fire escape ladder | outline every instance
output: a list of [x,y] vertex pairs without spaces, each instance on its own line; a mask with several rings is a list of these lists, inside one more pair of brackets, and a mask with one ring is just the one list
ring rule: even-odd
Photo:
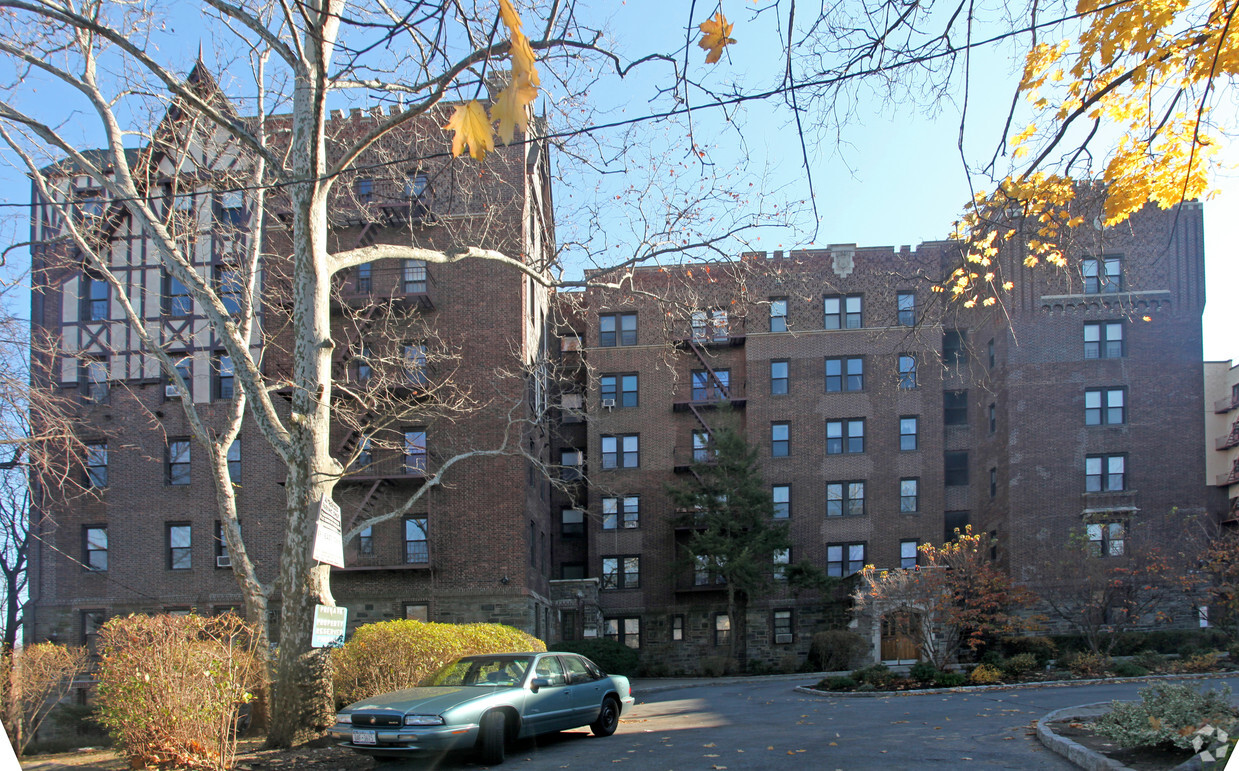
[[695,339],[690,338],[688,342],[690,350],[695,354],[707,373],[714,387],[718,389],[721,394],[723,399],[730,399],[729,387],[720,380],[714,369],[709,363],[705,354],[704,348]]
[[[360,429],[355,428],[348,431],[337,446],[334,453],[338,458],[349,454],[356,448],[357,443],[360,439],[362,433]],[[375,415],[372,411],[368,411],[363,417],[362,421],[362,425],[368,425],[374,419]]]
[[1239,418],[1237,418],[1232,425],[1231,431],[1227,440],[1226,445],[1228,447],[1239,445]]
[[1227,480],[1228,485],[1239,481],[1239,457],[1237,457],[1234,462]]
[[705,428],[711,442],[713,442],[715,438],[712,428],[706,421],[701,412],[697,409],[696,405],[690,402],[688,406],[692,413],[697,419],[700,424]]
[[375,480],[369,488],[356,509],[353,519],[354,524],[360,520],[365,519],[371,507],[371,501],[375,498],[376,494],[388,485],[388,480],[381,478]]

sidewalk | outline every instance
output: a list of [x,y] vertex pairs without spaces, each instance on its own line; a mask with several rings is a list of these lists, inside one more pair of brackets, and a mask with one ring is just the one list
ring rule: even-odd
[[812,685],[829,676],[847,674],[847,672],[806,672],[787,674],[711,677],[655,678],[630,678],[633,695],[639,697],[643,695],[686,688],[709,686],[722,686],[755,682],[774,682],[783,681],[794,682],[801,685]]

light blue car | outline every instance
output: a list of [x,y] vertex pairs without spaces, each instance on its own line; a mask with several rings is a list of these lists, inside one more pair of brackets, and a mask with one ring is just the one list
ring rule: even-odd
[[591,660],[572,653],[548,652],[544,653],[511,653],[463,657],[449,664],[417,687],[360,700],[339,712],[332,733],[345,746],[380,759],[405,757],[417,753],[476,748],[484,765],[501,764],[506,750],[516,739],[589,725],[595,736],[613,735],[623,714],[628,712],[634,703],[630,683],[625,676],[604,674]]

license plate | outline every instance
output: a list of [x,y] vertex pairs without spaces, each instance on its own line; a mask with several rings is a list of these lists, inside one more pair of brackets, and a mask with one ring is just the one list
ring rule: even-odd
[[377,743],[376,736],[376,731],[370,730],[353,730],[352,735],[352,743],[360,745],[374,745]]

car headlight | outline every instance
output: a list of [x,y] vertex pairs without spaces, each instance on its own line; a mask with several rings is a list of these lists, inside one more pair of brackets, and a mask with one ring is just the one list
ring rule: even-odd
[[336,724],[351,724],[351,713],[345,713],[337,713],[335,720]]
[[441,716],[433,715],[415,715],[406,715],[404,718],[404,725],[409,726],[426,726],[443,725],[444,721]]

